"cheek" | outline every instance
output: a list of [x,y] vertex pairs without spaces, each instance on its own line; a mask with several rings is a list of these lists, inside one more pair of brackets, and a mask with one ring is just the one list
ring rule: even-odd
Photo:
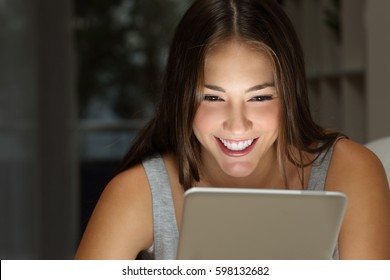
[[279,127],[280,111],[279,104],[277,102],[270,104],[266,104],[269,106],[264,106],[263,108],[255,110],[253,110],[251,115],[252,120],[256,120],[255,122],[259,124],[265,129],[274,130],[278,128]]
[[195,115],[193,126],[195,133],[198,131],[210,131],[218,125],[223,122],[223,114],[222,110],[206,104],[201,104],[198,108],[198,109]]

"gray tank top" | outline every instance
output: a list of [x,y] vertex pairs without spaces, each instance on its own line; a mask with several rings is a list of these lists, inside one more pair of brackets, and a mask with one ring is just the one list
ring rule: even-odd
[[[169,180],[164,163],[160,155],[154,156],[143,161],[143,165],[148,178],[152,195],[153,205],[154,233],[154,244],[147,250],[141,252],[138,258],[142,259],[171,260],[175,259],[178,239],[178,230]],[[312,167],[307,190],[324,191],[326,177],[333,150],[333,146],[327,151],[322,152],[317,158]],[[338,259],[338,246],[336,246],[333,256],[334,259]]]

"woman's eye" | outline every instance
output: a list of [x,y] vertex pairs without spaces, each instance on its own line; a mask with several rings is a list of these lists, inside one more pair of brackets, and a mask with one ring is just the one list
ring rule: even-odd
[[252,97],[249,101],[261,102],[265,101],[269,101],[273,99],[274,98],[273,95],[262,95],[260,96],[256,96]]
[[216,101],[223,101],[223,99],[218,96],[214,95],[205,95],[204,98],[205,101],[215,102]]

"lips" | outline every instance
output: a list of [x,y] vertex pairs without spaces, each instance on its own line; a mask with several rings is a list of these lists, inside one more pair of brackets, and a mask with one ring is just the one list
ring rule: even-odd
[[235,151],[240,151],[244,150],[250,146],[253,143],[254,139],[247,140],[241,141],[229,141],[224,139],[218,138],[223,144],[226,147],[230,150]]
[[217,141],[220,147],[225,154],[229,156],[238,157],[243,156],[249,153],[253,148],[255,143],[257,142],[258,138],[253,139],[241,140],[228,140],[217,137]]

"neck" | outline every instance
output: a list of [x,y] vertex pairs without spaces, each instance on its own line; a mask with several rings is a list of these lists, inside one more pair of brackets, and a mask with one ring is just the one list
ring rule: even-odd
[[200,172],[201,180],[196,184],[197,186],[220,187],[250,188],[284,188],[283,179],[279,169],[276,154],[276,149],[274,148],[269,151],[250,175],[245,177],[233,177],[223,172],[215,160],[203,160],[204,165],[201,168]]

